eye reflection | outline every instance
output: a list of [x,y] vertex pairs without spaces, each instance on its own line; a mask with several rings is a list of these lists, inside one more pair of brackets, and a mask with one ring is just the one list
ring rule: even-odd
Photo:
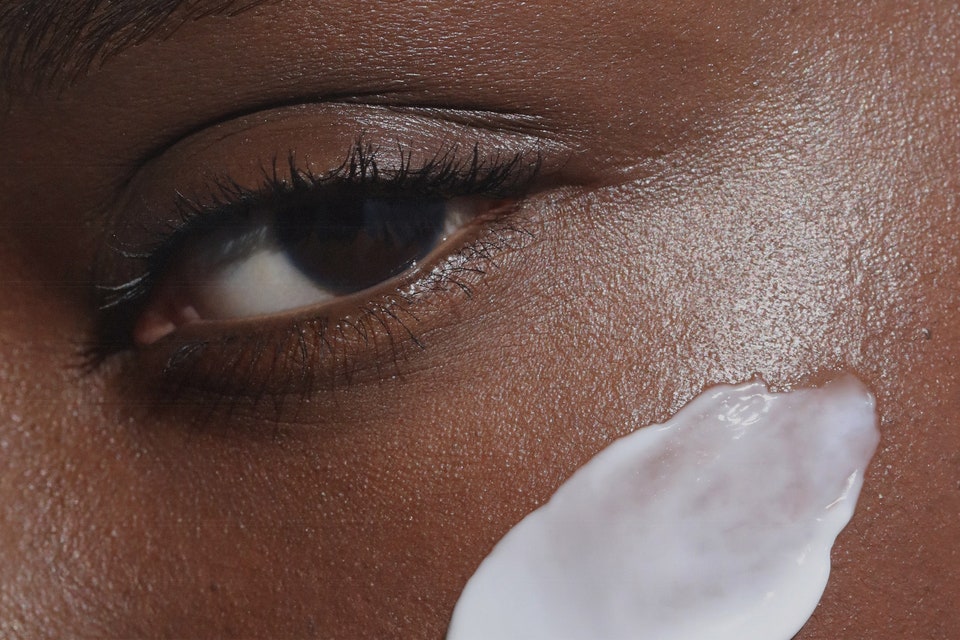
[[445,198],[371,197],[357,194],[352,188],[299,198],[271,210],[254,210],[228,218],[206,232],[193,237],[172,258],[151,299],[134,328],[134,340],[140,344],[151,344],[176,330],[181,325],[200,320],[225,320],[267,315],[336,301],[340,298],[375,286],[411,269],[475,217],[479,211],[490,208],[489,200],[477,197]]

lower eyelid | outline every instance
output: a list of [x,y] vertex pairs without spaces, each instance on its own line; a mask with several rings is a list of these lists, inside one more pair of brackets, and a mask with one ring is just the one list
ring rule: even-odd
[[159,372],[161,379],[155,390],[173,384],[179,392],[190,389],[198,392],[246,399],[291,394],[301,394],[399,375],[407,359],[428,346],[419,336],[462,314],[447,313],[447,305],[469,301],[475,287],[483,286],[486,274],[494,270],[503,257],[523,248],[532,236],[517,215],[500,215],[466,234],[470,237],[451,239],[463,245],[445,258],[424,261],[424,266],[378,288],[379,292],[362,292],[323,308],[322,316],[313,310],[299,310],[293,314],[263,318],[255,324],[247,320],[200,322],[184,326],[165,339],[141,349],[138,358],[144,371]]

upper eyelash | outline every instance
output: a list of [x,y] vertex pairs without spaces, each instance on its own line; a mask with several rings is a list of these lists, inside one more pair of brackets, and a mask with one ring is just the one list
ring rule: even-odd
[[200,198],[177,193],[173,206],[180,221],[158,234],[155,242],[145,249],[134,251],[121,247],[112,249],[123,258],[140,261],[144,265],[137,275],[120,285],[97,287],[97,306],[99,319],[94,342],[83,351],[88,368],[94,368],[108,356],[132,346],[131,326],[169,262],[187,239],[214,229],[255,209],[282,205],[300,195],[315,194],[334,187],[359,188],[372,197],[447,197],[480,196],[495,198],[515,197],[526,191],[539,173],[542,162],[540,154],[521,151],[507,155],[483,156],[477,144],[464,156],[457,146],[448,146],[421,164],[415,165],[409,152],[398,146],[399,164],[390,168],[382,168],[378,159],[381,150],[359,138],[342,164],[320,175],[300,166],[293,151],[286,158],[288,175],[281,175],[278,158],[263,168],[261,184],[252,190],[225,176],[213,182],[210,195]]

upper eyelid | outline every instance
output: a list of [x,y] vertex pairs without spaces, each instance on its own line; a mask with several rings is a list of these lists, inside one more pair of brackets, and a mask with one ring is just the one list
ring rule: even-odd
[[461,126],[492,134],[521,136],[536,140],[539,145],[555,154],[570,155],[578,146],[578,136],[570,132],[563,133],[549,127],[551,121],[541,116],[519,112],[453,104],[436,104],[420,101],[399,92],[372,91],[368,93],[356,93],[327,96],[322,99],[297,98],[254,105],[223,114],[182,128],[168,135],[145,150],[130,164],[134,167],[141,167],[160,157],[168,151],[205,132],[222,131],[221,135],[212,137],[211,143],[222,142],[233,135],[240,135],[274,120],[342,109],[364,109],[368,117],[376,118],[377,114],[413,117],[441,124]]
[[[448,106],[443,107],[377,103],[358,99],[294,104],[227,115],[214,122],[207,122],[152,149],[131,163],[129,172],[115,182],[128,192],[156,172],[169,173],[171,162],[201,167],[222,162],[223,153],[214,153],[225,145],[229,153],[239,157],[250,153],[237,151],[249,145],[249,141],[261,137],[273,141],[275,152],[297,148],[302,156],[309,156],[310,148],[335,146],[342,149],[347,137],[354,140],[357,134],[343,135],[343,131],[362,132],[371,140],[385,140],[392,136],[412,148],[423,145],[424,139],[431,145],[460,140],[481,140],[486,148],[495,146],[504,150],[537,149],[542,156],[545,173],[554,173],[563,168],[575,157],[578,146],[540,127],[541,118],[525,114]],[[570,177],[581,175],[583,171],[573,171]],[[340,137],[340,142],[328,142]],[[211,163],[211,154],[217,158]]]
[[[262,172],[262,159],[296,149],[304,162],[322,172],[342,161],[344,148],[361,133],[371,140],[390,141],[391,145],[401,143],[412,149],[434,146],[452,141],[479,141],[484,148],[497,148],[507,152],[536,149],[542,160],[541,177],[552,176],[551,183],[580,182],[579,176],[589,181],[592,176],[582,171],[567,171],[567,164],[574,154],[568,147],[534,135],[490,130],[437,118],[438,111],[431,107],[424,113],[419,108],[394,110],[381,105],[332,103],[328,104],[303,104],[255,114],[247,119],[235,119],[178,141],[155,157],[143,158],[131,169],[123,167],[109,194],[98,207],[87,214],[92,225],[106,229],[136,223],[135,218],[154,219],[168,213],[174,193],[179,192],[190,198],[207,193],[212,178],[217,175],[240,176],[238,182],[255,183]],[[482,113],[476,110],[455,110],[461,115]],[[324,151],[339,148],[335,157]],[[497,118],[514,116],[497,112]],[[243,163],[253,159],[255,166]]]

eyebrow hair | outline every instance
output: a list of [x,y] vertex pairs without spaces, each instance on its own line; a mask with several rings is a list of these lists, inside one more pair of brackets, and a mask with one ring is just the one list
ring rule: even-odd
[[107,59],[154,36],[168,37],[186,23],[213,15],[235,16],[272,0],[0,0],[0,92],[27,91],[48,87],[61,80],[72,81]]

